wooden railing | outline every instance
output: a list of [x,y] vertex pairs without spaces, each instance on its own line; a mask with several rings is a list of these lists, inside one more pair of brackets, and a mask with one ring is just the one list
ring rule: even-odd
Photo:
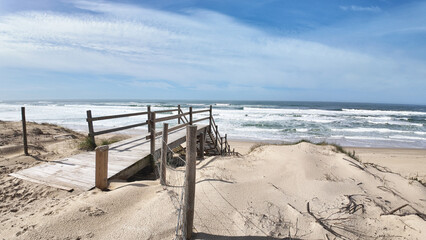
[[[149,134],[145,136],[145,139],[151,139],[150,144],[151,154],[155,153],[155,138],[163,133],[162,131],[156,131],[156,123],[158,123],[178,119],[178,124],[168,129],[168,132],[174,131],[199,122],[209,120],[209,130],[211,139],[214,143],[214,146],[221,155],[235,154],[235,150],[231,152],[231,149],[227,139],[227,133],[223,138],[220,134],[212,114],[212,106],[208,109],[203,109],[195,111],[190,106],[188,112],[183,112],[179,104],[176,109],[171,109],[155,111],[151,111],[151,106],[147,106],[147,111],[115,115],[92,117],[91,109],[87,111],[87,119],[89,132],[88,136],[93,143],[95,143],[95,136],[142,126],[147,125]],[[119,127],[98,131],[94,131],[93,122],[103,120],[137,116],[143,116],[146,115],[147,119],[141,122],[135,124]],[[168,112],[178,112],[174,115],[157,118],[157,114],[165,113]],[[208,112],[210,116],[193,120],[195,115],[200,114]]]
[[218,129],[218,125],[216,125],[215,121],[212,115],[210,117],[210,124],[211,130],[209,131],[213,134],[216,141],[215,140],[215,145],[218,149],[219,150],[220,148],[220,154],[223,155],[236,155],[235,150],[234,148],[231,152],[231,148],[228,142],[227,135],[226,133],[224,137],[223,138],[220,134],[220,133]]

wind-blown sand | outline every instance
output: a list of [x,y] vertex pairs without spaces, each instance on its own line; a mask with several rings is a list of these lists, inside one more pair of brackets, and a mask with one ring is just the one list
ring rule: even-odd
[[[319,146],[307,143],[288,146],[271,145],[258,147],[248,154],[252,143],[231,142],[231,146],[247,154],[242,157],[209,157],[197,163],[197,176],[194,227],[194,239],[335,239],[378,239],[426,239],[426,218],[426,189],[420,182],[404,178],[403,174],[392,173],[388,169],[367,163],[361,163],[335,150],[333,146]],[[6,175],[18,169],[7,167],[7,172],[2,172],[0,190],[7,203],[13,197],[4,195],[5,184],[29,186],[27,193],[37,196],[37,199],[28,202],[14,197],[20,204],[15,212],[10,205],[1,205],[0,226],[0,239],[173,239],[176,223],[175,194],[171,188],[165,190],[157,181],[111,182],[110,191],[103,192],[96,190],[79,193],[70,193],[12,178]],[[23,154],[6,158],[2,155],[2,166],[17,158],[21,158]],[[416,169],[424,169],[426,162],[419,162]],[[21,168],[32,165],[24,165],[17,163]],[[405,205],[401,210],[391,211]],[[425,152],[415,152],[421,156]]]

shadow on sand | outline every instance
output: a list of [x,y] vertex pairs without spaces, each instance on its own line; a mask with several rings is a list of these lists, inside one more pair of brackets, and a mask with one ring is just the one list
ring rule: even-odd
[[265,236],[229,236],[217,235],[200,232],[193,235],[193,239],[212,239],[216,240],[221,239],[226,240],[224,239],[233,240],[302,240],[299,238],[295,238],[287,237],[281,238]]

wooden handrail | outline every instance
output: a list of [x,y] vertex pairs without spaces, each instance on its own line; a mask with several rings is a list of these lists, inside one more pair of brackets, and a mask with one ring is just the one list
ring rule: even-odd
[[[114,132],[147,125],[150,135],[145,136],[146,140],[151,139],[151,152],[154,153],[153,149],[155,149],[155,138],[161,135],[163,131],[157,132],[155,130],[155,123],[162,122],[174,119],[178,119],[178,125],[175,126],[168,129],[168,132],[174,131],[199,122],[209,120],[209,128],[215,147],[219,151],[220,146],[220,155],[231,153],[230,145],[227,140],[227,135],[224,137],[221,136],[212,113],[212,106],[210,105],[208,109],[203,109],[195,111],[190,106],[188,112],[183,112],[179,104],[177,108],[156,111],[152,111],[151,106],[147,105],[147,111],[143,112],[138,112],[115,115],[102,116],[93,118],[90,110],[87,111],[87,116],[86,120],[89,126],[89,136],[94,143],[94,137],[98,135]],[[93,122],[96,121],[135,116],[140,116],[142,115],[148,115],[147,120],[134,124],[95,132],[93,126]],[[176,110],[178,114],[160,118],[156,118],[156,114],[162,113],[175,112]],[[200,113],[209,113],[207,117],[194,120],[194,114],[198,114]]]
[[215,121],[212,115],[212,119],[213,125],[216,125]]
[[155,111],[155,113],[162,113],[169,112],[178,111],[179,110],[177,107],[176,109],[164,110]]
[[112,132],[119,131],[132,128],[140,126],[143,126],[149,124],[146,122],[144,123],[142,123],[130,125],[122,127],[115,128],[101,131],[95,132],[93,132],[93,134],[94,136],[108,133]]
[[172,131],[182,128],[183,128],[188,125],[190,124],[188,123],[184,123],[173,127],[169,129],[169,132]]
[[[90,117],[91,121],[95,121],[111,119],[118,118],[134,116],[143,115],[148,114],[148,112],[138,112],[134,113],[125,114],[113,115],[97,117],[93,117],[91,119]],[[88,119],[87,117],[86,121],[89,121],[89,117]]]
[[[182,123],[184,124],[177,125],[168,129],[168,132],[172,132],[173,131],[184,127],[190,124],[188,123]],[[162,135],[162,131],[158,132],[156,132],[155,135],[155,137]],[[151,138],[151,135],[146,135],[145,138],[147,140]]]
[[205,118],[194,120],[192,123],[200,122],[201,121],[207,120],[211,117],[205,117]]
[[206,109],[202,110],[194,111],[191,113],[195,114],[199,113],[208,112],[211,110],[209,109]]
[[176,115],[169,116],[167,117],[159,118],[155,119],[155,123],[160,122],[166,121],[182,117],[183,116],[190,114],[189,112],[185,113]]
[[[184,115],[182,119],[183,122],[183,118],[187,121],[185,122],[189,122],[185,115]],[[183,111],[181,109],[180,112],[181,113],[183,114]]]

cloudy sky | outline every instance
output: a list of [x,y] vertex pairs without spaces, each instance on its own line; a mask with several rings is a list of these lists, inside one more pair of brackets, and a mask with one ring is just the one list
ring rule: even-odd
[[0,100],[53,99],[169,99],[244,100],[283,100],[372,102],[426,104],[426,2],[403,0],[332,0],[328,1],[308,0],[293,1],[269,0],[220,0],[216,1],[202,0],[99,1],[49,0],[0,0]]

